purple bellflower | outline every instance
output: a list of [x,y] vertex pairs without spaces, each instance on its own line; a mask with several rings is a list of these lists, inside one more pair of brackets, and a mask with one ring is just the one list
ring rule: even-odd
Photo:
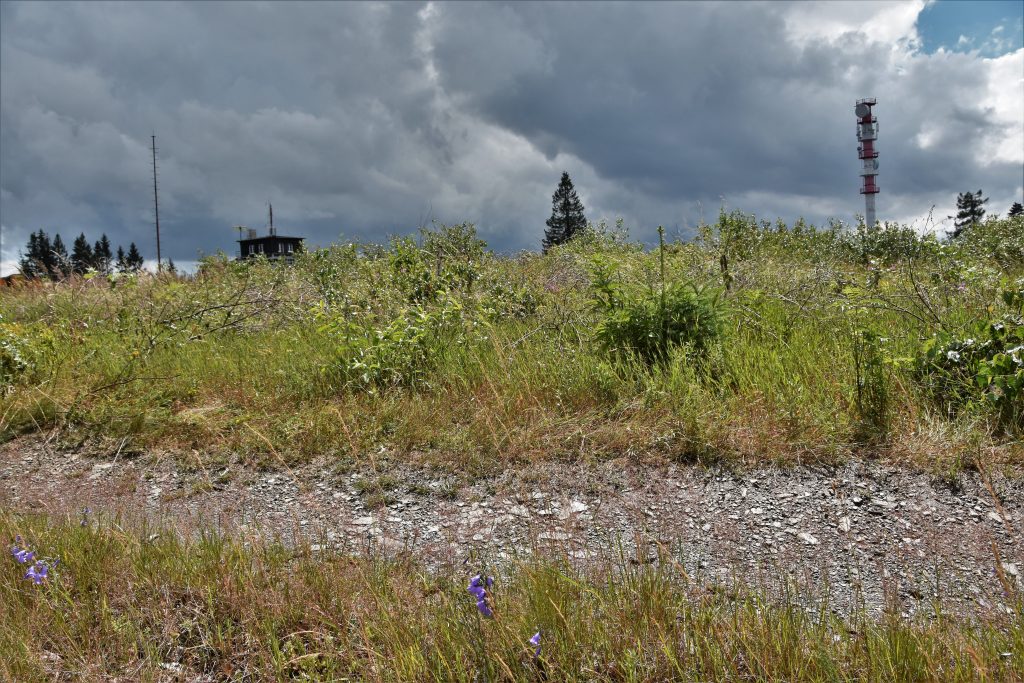
[[15,538],[15,545],[11,545],[11,553],[16,562],[21,564],[25,564],[32,561],[35,555],[34,551],[19,547],[22,542],[20,535]]
[[34,565],[29,568],[24,577],[26,579],[30,579],[37,585],[43,582],[47,577],[48,571],[49,569],[45,562],[37,561]]
[[534,654],[535,659],[539,657],[541,652],[541,632],[539,631],[529,639],[530,644],[535,647]]
[[480,574],[472,578],[469,583],[468,590],[477,600],[477,607],[483,616],[489,618],[493,617],[493,611],[490,606],[489,601],[489,597],[487,589],[493,585],[493,577],[487,577],[484,579]]

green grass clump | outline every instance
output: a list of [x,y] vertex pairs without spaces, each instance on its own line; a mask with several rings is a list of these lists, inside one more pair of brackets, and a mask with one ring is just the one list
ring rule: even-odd
[[78,279],[0,292],[0,439],[53,429],[64,446],[216,452],[280,464],[332,453],[358,460],[371,450],[476,472],[540,458],[570,460],[621,456],[746,462],[836,461],[858,453],[946,469],[952,462],[1021,463],[1020,353],[1007,332],[996,354],[981,354],[954,372],[932,361],[997,323],[1019,335],[1024,229],[1020,218],[986,222],[949,243],[894,225],[857,229],[760,223],[750,216],[724,213],[694,241],[666,243],[652,252],[601,225],[545,255],[501,256],[488,251],[470,226],[443,227],[385,245],[340,245],[299,255],[294,266],[207,258],[196,275]]
[[[58,519],[0,511],[0,538],[22,537],[22,544],[60,562],[39,586],[21,578],[25,568],[6,553],[0,562],[0,679],[27,682],[71,678],[84,681],[123,679],[146,681],[203,678],[207,680],[558,681],[1011,681],[1024,677],[1024,619],[1018,599],[1014,614],[965,620],[943,615],[929,620],[905,619],[894,612],[877,617],[861,614],[839,617],[825,606],[809,609],[785,598],[771,599],[750,589],[713,590],[694,580],[667,553],[653,566],[611,558],[582,571],[556,558],[515,561],[493,571],[493,619],[483,618],[467,588],[469,574],[481,570],[470,566],[433,571],[407,559],[354,557],[200,532],[184,537],[170,529],[134,526],[124,520]],[[527,640],[538,631],[542,634],[539,658]]]

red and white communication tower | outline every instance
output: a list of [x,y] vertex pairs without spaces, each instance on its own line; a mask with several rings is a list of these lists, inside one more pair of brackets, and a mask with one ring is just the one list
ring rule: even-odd
[[862,184],[860,191],[865,197],[865,224],[870,227],[874,227],[876,220],[875,195],[881,190],[875,182],[879,167],[877,159],[879,153],[875,147],[878,131],[877,117],[873,115],[872,108],[876,103],[876,98],[867,98],[856,101],[855,111],[858,121],[857,137],[859,142],[858,151],[859,157],[863,162],[863,167],[861,172]]

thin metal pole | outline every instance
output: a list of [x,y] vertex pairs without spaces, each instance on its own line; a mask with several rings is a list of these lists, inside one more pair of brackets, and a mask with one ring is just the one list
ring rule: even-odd
[[156,237],[157,259],[157,267],[158,273],[162,271],[162,265],[160,235],[159,210],[158,205],[157,180],[156,159],[155,133],[152,137],[152,155],[153,177],[154,203]]

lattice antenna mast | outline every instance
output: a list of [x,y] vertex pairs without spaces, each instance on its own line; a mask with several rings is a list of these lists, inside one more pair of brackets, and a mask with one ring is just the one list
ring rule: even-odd
[[159,214],[157,181],[157,168],[156,157],[155,134],[152,137],[152,158],[153,180],[154,204],[156,238],[157,260],[157,268],[159,274],[162,270]]
[[859,158],[863,161],[863,167],[860,173],[862,177],[862,184],[860,192],[865,198],[865,223],[867,227],[874,228],[876,221],[876,212],[875,197],[880,190],[876,183],[879,165],[877,160],[878,154],[875,144],[878,133],[877,117],[873,115],[872,108],[876,103],[876,98],[867,98],[856,101],[855,111],[858,121],[857,137],[859,142],[858,151]]

